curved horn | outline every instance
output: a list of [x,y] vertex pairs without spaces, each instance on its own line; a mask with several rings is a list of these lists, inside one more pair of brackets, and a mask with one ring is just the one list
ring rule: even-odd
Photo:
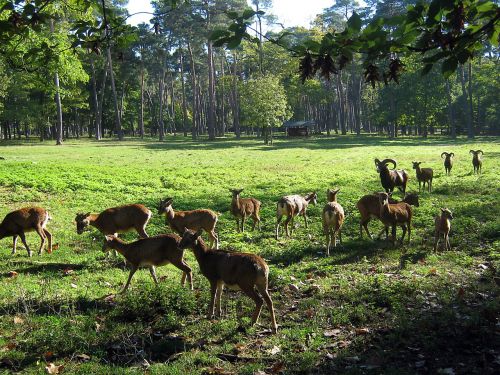
[[444,152],[441,154],[441,158],[443,158],[443,154],[444,155],[448,157],[450,155],[452,155],[446,152]]
[[385,159],[379,163],[383,164],[392,163],[393,165],[393,169],[397,169],[396,168],[397,165],[395,160],[391,159]]
[[377,168],[380,163],[380,160],[377,158],[374,159],[375,165]]
[[454,157],[454,153],[452,151],[449,155],[453,157]]
[[475,154],[475,151],[471,150],[470,149],[469,154]]
[[484,154],[482,150],[478,150],[475,152],[480,153],[483,155]]

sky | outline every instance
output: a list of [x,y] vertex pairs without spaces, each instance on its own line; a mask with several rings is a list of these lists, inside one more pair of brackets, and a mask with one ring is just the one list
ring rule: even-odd
[[[279,22],[283,23],[285,27],[300,26],[307,27],[314,18],[316,14],[321,13],[322,9],[332,6],[335,0],[273,0],[273,7],[270,12],[278,17]],[[150,4],[149,0],[129,0],[128,10],[130,14],[143,11],[152,12],[152,8]],[[129,22],[134,25],[144,22],[148,23],[152,15],[146,14],[140,14],[129,18]]]

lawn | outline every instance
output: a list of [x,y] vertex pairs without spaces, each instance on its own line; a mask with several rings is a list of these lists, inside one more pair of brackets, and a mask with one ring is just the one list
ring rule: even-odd
[[[279,139],[270,147],[255,139],[197,142],[171,137],[165,142],[70,140],[60,147],[38,142],[0,142],[0,216],[29,204],[46,207],[53,218],[48,227],[59,246],[53,253],[29,258],[19,240],[17,255],[10,255],[12,238],[0,241],[0,372],[44,373],[49,362],[65,373],[138,373],[205,374],[301,373],[396,374],[433,373],[456,374],[491,374],[500,372],[500,253],[500,144],[498,138],[478,138],[473,142],[440,138],[388,140],[382,137],[340,137],[290,140]],[[137,272],[126,295],[116,295],[128,275],[121,258],[106,258],[101,250],[102,236],[93,228],[78,236],[74,222],[76,212],[98,212],[106,208],[127,203],[143,203],[154,212],[147,230],[150,235],[171,232],[157,213],[159,198],[174,197],[173,209],[211,208],[220,214],[217,230],[223,248],[256,253],[264,257],[270,266],[270,288],[279,327],[277,336],[269,333],[269,312],[264,308],[258,325],[249,327],[253,302],[238,292],[225,291],[222,299],[224,315],[219,321],[205,318],[210,291],[190,249],[185,256],[193,271],[195,292],[180,286],[181,272],[171,265],[156,269],[162,283],[156,288],[147,270]],[[415,208],[411,246],[394,247],[385,242],[359,238],[359,216],[355,204],[361,196],[381,189],[373,158],[396,158],[399,167],[410,171],[409,191],[419,191],[411,161],[422,161],[422,167],[434,167],[434,192],[421,194],[420,207]],[[319,203],[309,209],[310,227],[306,230],[301,219],[292,239],[274,240],[276,200],[286,195],[317,191]],[[342,245],[326,257],[320,217],[327,188],[341,188],[338,198],[346,213]],[[245,188],[242,197],[252,196],[262,201],[262,231],[236,233],[236,224],[229,212],[231,188]],[[451,234],[452,251],[432,252],[434,216],[445,206],[454,212]],[[472,173],[470,149],[484,150],[483,173],[479,176]],[[445,176],[441,152],[455,152],[456,158],[451,176]],[[34,251],[39,247],[39,237],[31,232],[26,238]],[[382,226],[373,220],[369,227],[374,233]],[[123,236],[129,242],[137,238],[133,232]]]

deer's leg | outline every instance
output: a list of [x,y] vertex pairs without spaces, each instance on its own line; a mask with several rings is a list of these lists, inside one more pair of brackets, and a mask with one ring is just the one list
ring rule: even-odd
[[238,217],[236,217],[237,231],[239,234],[240,230],[240,225]]
[[261,311],[263,303],[263,301],[262,297],[258,295],[254,288],[254,285],[250,286],[244,286],[240,285],[240,287],[244,293],[254,301],[256,305],[254,312],[252,316],[252,325],[256,323],[258,321]]
[[326,255],[329,256],[330,247],[331,243],[331,238],[328,228],[325,228],[326,235],[326,239],[327,249]]
[[436,232],[435,235],[434,250],[435,253],[437,250],[440,239],[439,232]]
[[18,235],[14,235],[13,238],[13,247],[11,255],[12,253],[12,255],[16,254],[16,250],[17,242]]
[[241,228],[241,232],[244,232],[244,224],[246,219],[246,215],[243,215],[242,217]]
[[392,241],[393,245],[395,245],[396,239],[396,226],[394,223],[392,226]]
[[221,302],[221,298],[224,287],[224,283],[221,281],[220,280],[217,284],[217,288],[216,292],[215,301],[216,306],[215,307],[215,313],[216,317],[221,317],[222,313]]
[[275,231],[275,236],[276,240],[278,240],[279,234],[279,226],[282,219],[282,216],[277,216],[277,221]]
[[449,240],[449,236],[450,235],[446,234],[446,246],[447,250],[451,250],[451,245]]
[[257,288],[266,303],[267,306],[270,313],[271,319],[271,324],[273,333],[277,333],[277,327],[274,310],[273,303],[268,291],[267,284],[267,282],[265,286],[263,286],[257,285]]
[[190,285],[190,289],[193,290],[192,272],[191,268],[187,265],[182,258],[174,261],[172,261],[172,264],[182,271],[183,271],[183,275],[181,281],[181,285],[185,285],[186,276]]
[[141,227],[137,227],[136,230],[140,237],[143,238],[147,238],[149,237],[145,230],[146,224],[143,224],[145,225]]
[[303,215],[303,216],[305,224],[305,227],[308,228],[307,215],[305,211]]
[[290,216],[287,216],[287,219],[286,219],[284,224],[285,228],[285,232],[287,237],[291,237],[290,236],[288,225],[291,220],[292,222],[292,228],[293,226],[293,218],[292,220]]
[[149,267],[150,273],[156,285],[158,285],[158,281],[154,266],[151,266]]
[[20,237],[28,253],[28,256],[31,257],[32,257],[32,252],[29,247],[26,241],[25,235],[22,231],[20,234],[19,232],[19,237]]
[[406,225],[402,225],[402,231],[401,244],[403,244],[403,241],[407,230],[407,226]]
[[408,234],[408,244],[410,244],[411,234],[411,222],[409,222],[407,226]]
[[121,294],[125,293],[129,286],[132,278],[136,271],[137,271],[137,267],[133,266],[132,266],[130,271],[128,279],[125,285],[121,291],[119,293]]
[[48,252],[50,253],[52,252],[52,248],[53,242],[52,235],[48,230],[44,228],[43,230],[44,230],[45,235],[48,240]]
[[215,281],[210,280],[211,293],[211,297],[209,307],[208,315],[208,319],[212,319],[213,315],[214,317],[215,300],[216,294],[218,287],[218,283]]
[[40,236],[41,240],[40,249],[39,247],[38,255],[41,255],[43,250],[43,248],[45,244],[46,238],[45,239],[45,234],[43,230],[44,229],[40,227],[42,226],[37,226],[35,229],[38,235]]
[[211,237],[211,247],[210,245],[211,249],[214,241],[215,243],[215,249],[218,250],[219,248],[219,242],[217,234],[216,234],[214,229],[213,229],[209,232],[209,236]]

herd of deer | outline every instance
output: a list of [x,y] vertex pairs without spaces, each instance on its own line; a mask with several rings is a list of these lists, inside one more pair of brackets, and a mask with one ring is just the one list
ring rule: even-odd
[[[158,283],[155,267],[171,263],[183,272],[181,282],[183,286],[187,278],[192,291],[193,285],[191,269],[184,260],[184,249],[191,248],[199,265],[200,271],[210,282],[211,296],[208,317],[221,316],[221,297],[224,286],[240,289],[255,302],[256,306],[252,317],[252,324],[258,321],[264,300],[270,312],[272,332],[277,332],[277,327],[273,305],[268,289],[269,267],[262,257],[254,254],[218,250],[219,240],[215,230],[219,215],[208,209],[185,211],[175,211],[172,206],[173,198],[168,198],[159,202],[158,213],[165,214],[167,223],[176,234],[167,234],[149,237],[145,229],[153,213],[142,204],[126,205],[107,209],[98,214],[80,213],[75,217],[77,233],[81,234],[89,226],[96,228],[105,236],[103,251],[111,249],[124,256],[131,268],[128,279],[120,293],[126,291],[135,272],[141,267],[148,267],[154,282]],[[378,218],[385,227],[378,237],[385,231],[387,240],[389,227],[392,227],[392,244],[396,239],[396,227],[400,226],[403,231],[401,244],[407,231],[410,243],[412,212],[412,205],[419,207],[419,195],[405,193],[409,174],[404,170],[396,170],[396,162],[392,159],[374,160],[385,192],[365,195],[356,203],[360,214],[360,237],[364,228],[369,237],[373,238],[366,226],[372,217]],[[42,240],[38,252],[40,256],[48,240],[48,253],[52,252],[52,236],[46,227],[51,218],[47,211],[40,207],[27,207],[8,213],[0,225],[0,239],[13,236],[12,254],[16,253],[16,238],[20,237],[30,257],[32,253],[26,241],[25,232],[36,231]],[[302,216],[307,229],[307,209],[309,204],[317,205],[317,194],[313,192],[304,196],[296,195],[283,196],[277,203],[277,220],[274,237],[279,238],[279,230],[282,217],[287,216],[284,225],[286,235],[291,237],[295,216]],[[327,201],[322,212],[323,231],[327,239],[327,256],[332,243],[335,248],[338,236],[342,244],[341,230],[345,217],[343,207],[336,201],[339,189],[327,191]],[[253,198],[240,198],[243,189],[232,190],[231,213],[236,219],[238,232],[243,232],[246,218],[251,218],[253,222],[252,231],[257,226],[260,231],[260,212],[261,202]],[[436,250],[441,236],[443,236],[446,250],[450,249],[449,234],[453,217],[449,209],[441,209],[440,215],[435,218],[435,235],[434,250]],[[432,188],[433,171],[429,168],[420,168],[420,162],[412,162],[419,183],[427,183],[429,192]],[[120,233],[129,232],[134,229],[142,239],[127,244],[116,236]],[[481,150],[472,151],[474,172],[481,173]],[[442,153],[445,158],[444,164],[447,175],[452,171],[454,153]],[[390,196],[396,186],[404,193],[403,201],[398,202]],[[204,230],[209,235],[210,243],[208,247],[200,236]],[[393,163],[394,170],[388,168],[388,163]]]

